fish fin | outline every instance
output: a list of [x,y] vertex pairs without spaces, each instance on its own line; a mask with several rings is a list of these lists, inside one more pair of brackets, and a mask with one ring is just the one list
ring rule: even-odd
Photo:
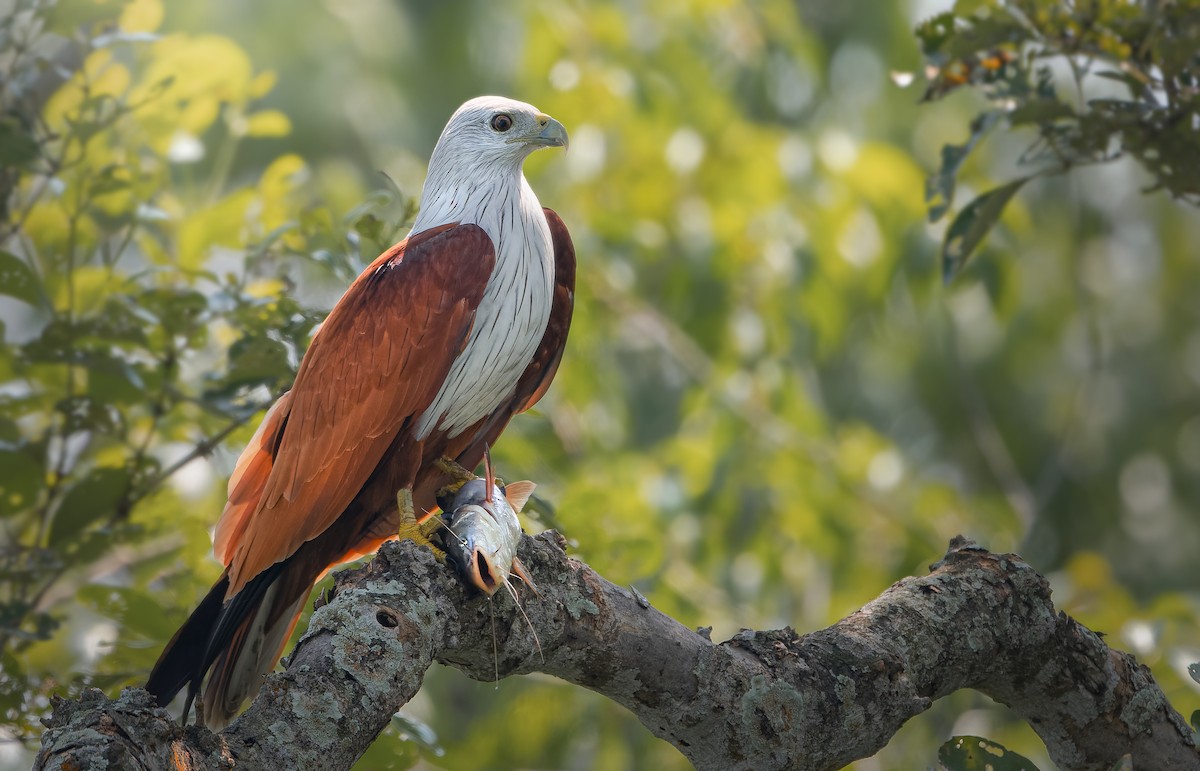
[[540,598],[541,596],[539,591],[520,559],[514,556],[512,563],[512,573],[518,576],[527,587],[531,590]]
[[490,448],[485,441],[484,448],[485,482],[485,503],[491,503],[493,494],[496,484],[496,479],[491,461],[490,452]]
[[528,501],[537,486],[533,481],[518,481],[507,484],[505,488],[505,497],[515,512],[520,513]]

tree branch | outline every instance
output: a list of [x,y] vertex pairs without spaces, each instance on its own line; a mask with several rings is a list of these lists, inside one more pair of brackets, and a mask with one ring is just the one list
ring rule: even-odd
[[[425,550],[407,542],[386,544],[370,565],[338,575],[334,594],[318,609],[283,673],[270,676],[251,707],[221,734],[178,726],[139,689],[127,689],[115,702],[92,690],[77,702],[57,701],[35,769],[68,769],[102,751],[112,768],[220,769],[349,768],[418,688],[435,660],[481,679],[540,671],[591,689],[629,708],[656,735],[670,742],[700,769],[832,769],[877,752],[903,723],[952,691],[972,687],[1009,706],[1037,731],[1062,769],[1108,769],[1127,754],[1136,768],[1188,769],[1200,767],[1190,728],[1168,703],[1147,669],[1128,655],[1109,649],[1098,636],[1053,608],[1047,581],[1015,555],[994,555],[959,537],[928,576],[901,580],[859,611],[829,628],[801,636],[790,629],[741,633],[720,645],[681,625],[565,553],[560,535],[545,533],[523,540],[520,555],[542,592],[522,603],[541,648],[511,599],[498,594],[492,605],[469,592]],[[493,611],[498,658],[493,656]]]

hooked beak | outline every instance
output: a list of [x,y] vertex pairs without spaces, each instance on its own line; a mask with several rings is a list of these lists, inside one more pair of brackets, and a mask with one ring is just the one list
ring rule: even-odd
[[539,113],[536,117],[541,128],[541,132],[524,140],[531,144],[543,147],[560,147],[567,148],[569,144],[569,138],[565,127],[558,121],[547,115]]

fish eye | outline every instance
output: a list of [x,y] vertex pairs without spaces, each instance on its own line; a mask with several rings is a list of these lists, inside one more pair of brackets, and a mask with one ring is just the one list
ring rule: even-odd
[[513,121],[510,115],[503,113],[498,113],[492,117],[490,124],[491,128],[496,131],[502,133],[506,132],[513,126]]

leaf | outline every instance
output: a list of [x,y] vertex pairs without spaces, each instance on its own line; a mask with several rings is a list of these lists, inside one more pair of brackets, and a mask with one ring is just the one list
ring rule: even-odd
[[1132,68],[1128,71],[1109,70],[1093,73],[1098,77],[1123,83],[1130,88],[1132,93],[1139,93],[1142,89],[1151,85],[1151,83],[1145,75],[1138,70]]
[[78,599],[84,604],[119,623],[123,633],[132,632],[147,639],[156,641],[169,638],[177,627],[179,619],[164,612],[160,601],[144,592],[135,588],[104,585],[93,585],[81,588],[77,594]]
[[[9,603],[0,602],[0,632],[27,643],[51,638],[60,625],[59,620],[46,612],[35,612],[27,602],[17,601]],[[6,665],[0,672],[10,672],[14,670]]]
[[[12,713],[18,715],[25,698],[26,685],[23,681],[25,676],[24,669],[21,662],[12,654],[11,650],[14,646],[9,645],[4,651],[0,651],[0,669],[6,674],[5,683],[6,687],[0,689],[0,714]],[[4,604],[0,602],[0,628],[10,629],[3,624],[5,612]]]
[[249,137],[280,137],[285,136],[291,132],[291,123],[286,114],[277,110],[264,110],[248,116],[244,134]]
[[6,118],[0,121],[0,167],[6,167],[25,168],[39,156],[39,146],[36,140],[13,118]]
[[292,373],[286,346],[279,341],[263,336],[257,336],[252,338],[244,337],[232,345],[229,352],[230,368],[221,383],[223,393],[234,387],[264,384],[272,387],[281,379],[288,378]]
[[927,56],[931,57],[938,53],[948,40],[955,34],[955,15],[951,12],[943,12],[932,17],[916,27],[915,33],[921,44],[923,53]]
[[1038,98],[1023,103],[1009,114],[1009,123],[1013,126],[1029,124],[1049,124],[1063,118],[1075,117],[1075,112],[1070,106],[1056,99],[1048,99]]
[[116,513],[116,507],[129,488],[130,472],[124,467],[102,467],[93,470],[67,492],[57,510],[50,528],[49,543],[51,547],[61,546],[73,540],[90,525]]
[[353,226],[354,231],[365,238],[374,241],[381,240],[381,236],[383,229],[383,222],[372,213],[366,213],[355,222]]
[[100,196],[129,189],[131,185],[131,176],[128,169],[117,165],[111,164],[98,171],[91,179],[89,191],[92,196]]
[[128,401],[143,398],[144,382],[133,360],[110,352],[117,342],[128,342],[127,338],[116,336],[129,334],[129,330],[121,328],[119,319],[113,319],[111,326],[108,319],[100,318],[79,320],[73,323],[60,316],[47,324],[40,337],[26,343],[20,350],[28,361],[43,363],[72,363],[88,368],[89,384],[94,383],[95,387],[89,387],[89,393],[103,401],[110,398]]
[[264,96],[272,90],[277,82],[278,78],[276,73],[268,70],[261,72],[252,79],[248,86],[248,94],[253,99],[258,99]]
[[167,334],[189,336],[196,327],[203,322],[205,313],[208,309],[208,302],[204,295],[196,291],[178,287],[158,287],[144,292],[140,298],[140,307],[157,318]]
[[947,282],[960,272],[967,260],[997,222],[1008,202],[1030,177],[1025,177],[996,188],[979,196],[959,212],[948,229],[943,244],[942,254],[943,264],[943,280]]
[[[36,307],[45,307],[45,302],[40,282],[33,270],[20,258],[8,252],[0,251],[0,293],[23,301]],[[0,137],[0,145],[4,141]]]
[[131,344],[145,344],[147,338],[145,327],[156,323],[156,318],[138,305],[136,299],[124,294],[118,294],[110,297],[105,303],[103,310],[99,313],[94,325],[98,333],[112,342],[119,343],[128,348]]
[[49,362],[60,363],[70,361],[78,362],[81,356],[77,346],[82,335],[78,324],[73,324],[64,317],[54,317],[43,329],[39,336],[25,344],[21,349],[22,354],[28,361],[42,363]]
[[961,145],[945,145],[942,149],[942,163],[939,171],[926,179],[925,201],[929,207],[928,221],[932,223],[941,219],[952,204],[958,172],[970,153],[978,143],[998,121],[1001,116],[1000,111],[988,111],[977,116],[970,125],[970,134],[967,141]]
[[948,40],[942,49],[945,54],[954,59],[970,57],[1000,48],[1018,50],[1030,37],[1029,31],[1012,15],[995,13],[985,16],[974,16],[969,20],[970,24]]
[[133,35],[151,33],[160,27],[164,14],[164,9],[160,0],[131,0],[123,10],[116,26],[126,35]]
[[28,447],[14,449],[0,449],[0,508],[0,519],[27,510],[33,505],[45,480],[45,473],[40,459],[33,454]]
[[87,395],[101,405],[126,404],[138,404],[146,401],[145,384],[137,368],[128,362],[115,357],[96,353],[88,356]]
[[120,430],[122,414],[116,407],[103,400],[84,395],[77,395],[68,399],[60,400],[54,408],[65,417],[64,429],[69,433],[80,431],[95,431],[104,434],[114,434]]
[[48,17],[48,30],[67,37],[72,37],[78,28],[106,20],[114,20],[127,0],[60,0],[51,7]]
[[1026,758],[1005,748],[1001,745],[983,738],[971,736],[954,736],[938,749],[939,765],[946,771],[1039,771],[1036,765]]
[[251,261],[260,259],[267,255],[275,244],[284,236],[297,230],[299,226],[296,222],[285,222],[267,233],[262,240],[247,247],[247,258]]

